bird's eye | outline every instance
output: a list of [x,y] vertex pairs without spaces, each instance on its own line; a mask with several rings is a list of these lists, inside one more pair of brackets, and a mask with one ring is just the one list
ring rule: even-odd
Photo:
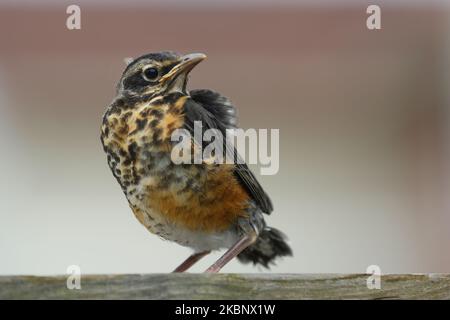
[[158,70],[156,68],[152,67],[151,67],[143,70],[143,75],[144,79],[148,81],[152,81],[156,79],[158,76]]

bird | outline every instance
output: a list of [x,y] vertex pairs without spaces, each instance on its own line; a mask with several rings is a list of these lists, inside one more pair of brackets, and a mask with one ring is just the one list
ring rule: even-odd
[[[116,94],[111,104],[107,107],[102,119],[100,138],[108,165],[119,184],[136,218],[147,230],[161,238],[192,249],[193,253],[172,272],[184,272],[212,251],[225,250],[224,254],[207,269],[205,273],[217,273],[230,261],[235,258],[245,264],[250,263],[268,268],[279,258],[293,255],[284,232],[266,225],[264,214],[270,214],[273,210],[272,202],[244,161],[230,164],[205,162],[190,164],[175,164],[171,157],[175,142],[170,138],[178,128],[193,134],[195,122],[200,121],[203,130],[212,129],[225,134],[226,130],[237,128],[237,110],[229,99],[216,91],[208,89],[187,90],[188,78],[193,68],[206,58],[206,54],[194,53],[183,55],[173,51],[162,51],[145,54],[135,59],[129,59],[116,87]],[[191,141],[193,148],[201,148],[205,143],[194,137]],[[235,160],[240,156],[235,149],[229,148]]]

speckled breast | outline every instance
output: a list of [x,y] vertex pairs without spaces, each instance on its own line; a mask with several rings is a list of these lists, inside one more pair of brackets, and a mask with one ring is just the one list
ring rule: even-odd
[[112,104],[104,115],[101,138],[110,168],[121,186],[136,217],[150,231],[164,238],[184,244],[185,239],[178,237],[181,231],[213,233],[224,232],[232,226],[240,216],[245,216],[248,203],[248,196],[233,176],[233,165],[188,164],[173,164],[170,155],[174,144],[170,138],[173,131],[178,128],[182,128],[184,123],[183,106],[188,96],[178,96],[130,105],[119,99]]

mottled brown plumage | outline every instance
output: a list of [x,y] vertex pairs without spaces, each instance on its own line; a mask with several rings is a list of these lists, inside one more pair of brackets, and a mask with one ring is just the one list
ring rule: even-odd
[[[210,271],[216,272],[235,255],[243,262],[249,261],[267,266],[276,257],[292,253],[281,235],[277,238],[271,237],[276,232],[266,226],[262,214],[271,212],[272,204],[253,175],[245,164],[214,164],[208,161],[197,164],[174,164],[170,156],[175,143],[170,139],[175,129],[185,129],[192,133],[194,121],[202,121],[205,129],[212,128],[223,131],[236,125],[235,109],[228,99],[210,90],[195,90],[190,94],[186,89],[188,72],[205,57],[198,54],[183,56],[170,52],[161,52],[140,57],[127,66],[118,85],[117,96],[104,114],[101,130],[101,139],[108,163],[127,198],[131,208],[138,220],[150,231],[164,238],[192,248],[197,254],[176,270],[183,271],[205,254],[215,249],[239,247],[213,266]],[[191,140],[194,152],[202,152],[202,141]]]

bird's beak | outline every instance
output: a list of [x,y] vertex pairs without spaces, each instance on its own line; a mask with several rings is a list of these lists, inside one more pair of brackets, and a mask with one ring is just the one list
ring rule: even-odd
[[175,66],[166,74],[160,79],[164,82],[170,80],[175,80],[178,76],[182,74],[186,75],[199,63],[205,59],[206,59],[206,55],[202,53],[191,53],[193,54],[188,54],[183,56],[180,62]]

